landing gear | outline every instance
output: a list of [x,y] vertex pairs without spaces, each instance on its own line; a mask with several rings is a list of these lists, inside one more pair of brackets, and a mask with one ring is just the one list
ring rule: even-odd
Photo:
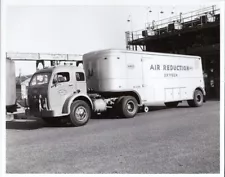
[[149,112],[149,107],[148,106],[144,106],[143,109],[145,113]]

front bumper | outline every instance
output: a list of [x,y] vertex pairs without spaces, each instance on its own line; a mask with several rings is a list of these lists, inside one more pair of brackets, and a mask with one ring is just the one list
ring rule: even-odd
[[28,109],[27,108],[26,112],[25,112],[27,116],[41,117],[45,118],[46,117],[57,117],[57,116],[54,111],[50,110],[42,110],[37,112],[31,111]]
[[51,110],[46,110],[36,111],[32,111],[28,109],[25,111],[25,114],[28,116],[30,116],[45,118],[52,117],[58,117],[67,116],[70,114],[66,113],[64,114],[60,112],[58,112]]

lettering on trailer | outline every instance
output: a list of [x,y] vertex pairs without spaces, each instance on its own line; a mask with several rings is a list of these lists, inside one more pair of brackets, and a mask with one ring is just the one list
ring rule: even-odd
[[[161,70],[161,69],[165,71],[188,71],[193,70],[193,67],[185,65],[157,65],[159,64],[155,65],[152,64],[150,67],[150,70]],[[164,73],[164,77],[178,77],[178,74],[176,73]]]
[[163,69],[165,71],[186,71],[193,70],[193,67],[189,66],[181,65],[157,65],[159,64],[155,65],[152,64],[150,67],[150,70],[159,70]]
[[164,77],[178,77],[178,74],[174,73],[166,73],[165,72]]

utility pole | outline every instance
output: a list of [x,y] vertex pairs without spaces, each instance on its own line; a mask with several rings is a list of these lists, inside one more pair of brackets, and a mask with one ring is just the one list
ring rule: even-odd
[[[133,30],[132,23],[132,19],[131,15],[129,15],[127,21],[129,24],[130,22],[130,29],[131,39],[133,43],[133,38],[134,40],[133,35]],[[132,44],[132,48],[134,51],[134,46]]]

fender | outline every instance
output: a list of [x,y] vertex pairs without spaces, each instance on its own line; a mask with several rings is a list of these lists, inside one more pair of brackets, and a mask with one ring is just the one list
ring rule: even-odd
[[134,92],[137,96],[139,100],[136,100],[140,102],[139,105],[142,105],[142,100],[140,94],[135,90],[131,90],[131,92]]
[[204,89],[200,86],[198,88],[197,86],[193,92],[193,96],[194,98],[194,93],[196,89],[200,89],[203,93],[203,95],[206,95],[206,93]]
[[63,106],[63,108],[62,113],[65,114],[70,114],[70,107],[73,102],[73,101],[77,99],[78,100],[84,100],[88,102],[88,103],[91,107],[91,109],[93,109],[93,105],[92,101],[88,95],[81,93],[77,93],[75,94],[74,94],[67,98]]

